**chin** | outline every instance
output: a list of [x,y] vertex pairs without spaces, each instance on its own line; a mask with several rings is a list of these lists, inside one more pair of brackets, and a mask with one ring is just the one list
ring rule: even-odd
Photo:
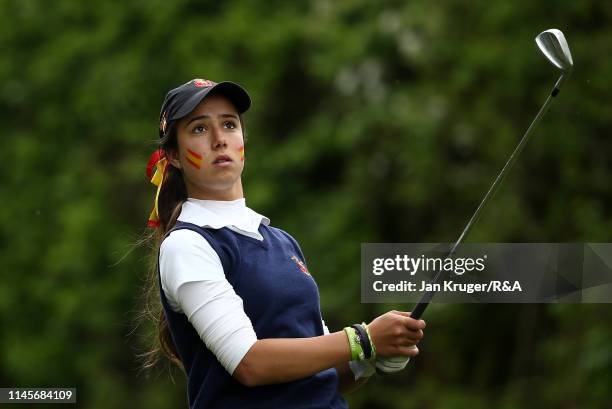
[[221,180],[210,181],[207,183],[200,185],[202,189],[213,191],[225,191],[232,190],[236,185],[239,179],[232,177],[228,177],[226,178],[220,178]]

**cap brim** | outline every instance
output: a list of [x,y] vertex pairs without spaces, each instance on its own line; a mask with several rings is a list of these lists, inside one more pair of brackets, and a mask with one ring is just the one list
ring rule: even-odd
[[233,103],[237,111],[241,114],[247,111],[252,103],[249,95],[243,87],[233,82],[227,81],[223,81],[211,87],[204,88],[200,91],[196,93],[188,99],[171,119],[176,120],[184,117],[194,110],[201,101],[207,96],[212,93],[225,96]]

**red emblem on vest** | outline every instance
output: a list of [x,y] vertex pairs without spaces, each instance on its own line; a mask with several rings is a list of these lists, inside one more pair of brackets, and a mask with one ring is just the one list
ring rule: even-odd
[[291,256],[291,258],[297,265],[302,272],[306,274],[310,275],[310,274],[305,264],[305,263],[300,260],[295,256]]

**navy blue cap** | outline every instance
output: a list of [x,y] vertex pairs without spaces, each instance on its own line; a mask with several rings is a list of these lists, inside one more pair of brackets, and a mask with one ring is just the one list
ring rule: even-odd
[[198,79],[194,79],[173,89],[166,94],[160,113],[160,123],[159,130],[160,138],[164,136],[167,129],[167,125],[172,121],[180,119],[188,115],[207,95],[213,91],[217,94],[225,96],[233,103],[239,113],[241,114],[247,111],[251,104],[251,100],[245,89],[239,85],[233,82],[225,81],[217,83],[209,80]]

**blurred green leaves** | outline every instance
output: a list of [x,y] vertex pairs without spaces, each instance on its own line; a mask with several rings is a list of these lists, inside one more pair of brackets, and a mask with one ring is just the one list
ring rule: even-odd
[[[144,175],[145,162],[155,147],[159,108],[167,90],[192,78],[229,79],[247,86],[255,104],[245,118],[248,135],[244,184],[248,204],[298,239],[320,288],[323,315],[332,332],[393,308],[408,310],[411,306],[362,305],[359,301],[360,242],[453,241],[555,82],[556,72],[537,51],[533,39],[542,30],[556,26],[565,32],[575,60],[575,72],[545,118],[511,174],[470,235],[471,241],[611,241],[609,172],[611,64],[605,53],[612,41],[611,10],[605,3],[588,0],[550,4],[542,2],[471,2],[327,1],[265,2],[253,0],[217,2],[162,1],[96,2],[22,0],[0,2],[0,42],[5,56],[0,62],[0,101],[3,132],[0,235],[3,284],[0,288],[0,384],[6,386],[78,386],[80,407],[166,407],[184,403],[185,388],[181,373],[175,385],[165,373],[143,380],[134,356],[145,347],[131,332],[147,268],[147,249],[138,248],[124,258],[143,231],[155,191]],[[350,407],[387,408],[443,407],[448,408],[602,408],[610,406],[612,312],[607,305],[448,305],[428,310],[428,327],[421,354],[401,375],[376,379],[349,397]]]

